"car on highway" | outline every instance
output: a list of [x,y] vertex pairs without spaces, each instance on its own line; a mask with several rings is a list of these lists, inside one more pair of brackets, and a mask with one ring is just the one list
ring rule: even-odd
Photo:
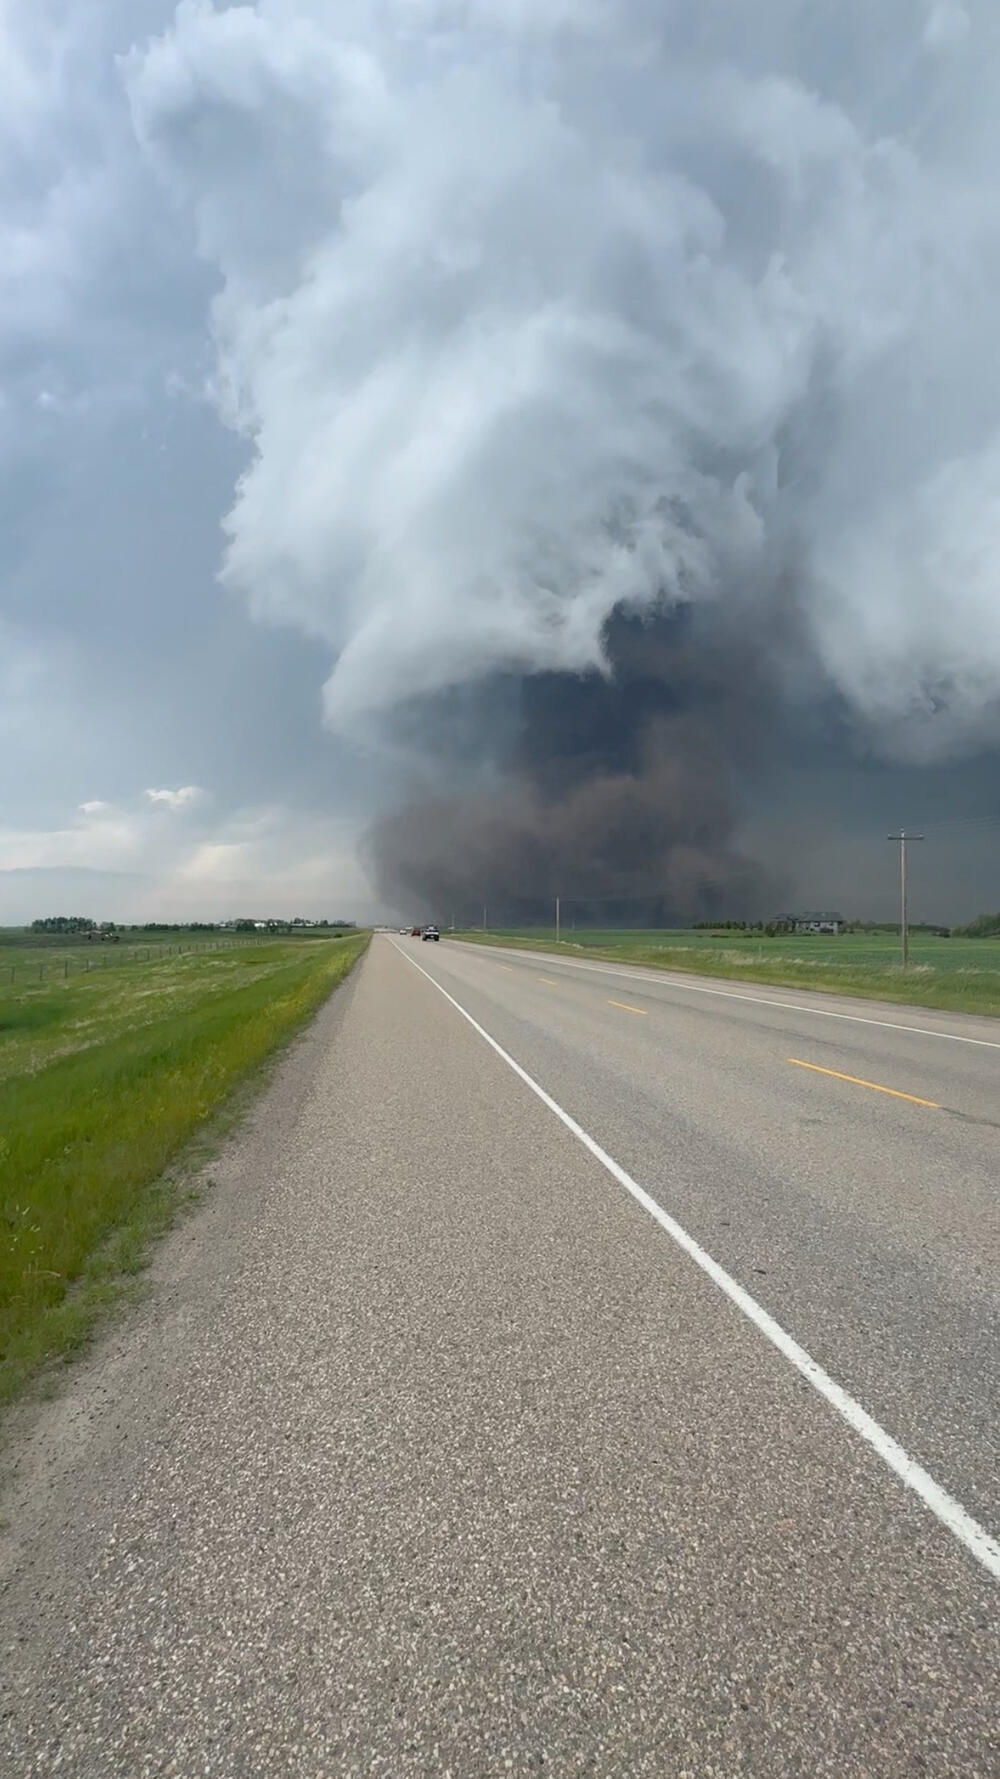
[[428,925],[423,930],[422,937],[424,941],[430,940],[435,941],[439,941],[440,935],[438,928],[433,925]]

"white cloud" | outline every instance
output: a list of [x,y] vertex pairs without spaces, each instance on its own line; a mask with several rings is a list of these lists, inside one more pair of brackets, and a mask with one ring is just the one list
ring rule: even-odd
[[92,799],[82,802],[78,807],[80,813],[87,817],[101,816],[111,812],[112,805],[106,801],[98,799]]
[[125,813],[103,809],[74,824],[50,829],[0,828],[0,921],[25,922],[39,913],[64,912],[84,898],[95,917],[135,921],[147,919],[221,918],[240,913],[366,918],[377,911],[370,886],[357,861],[357,826],[350,820],[291,813],[277,806],[237,810],[208,830],[161,822],[153,808],[140,805]]
[[144,795],[152,804],[176,811],[195,807],[204,802],[207,794],[200,786],[189,785],[175,789],[146,789]]
[[[989,173],[1000,152],[1000,114],[974,63],[925,64],[919,81],[912,0],[889,0],[876,47],[864,11],[818,5],[809,30],[791,30],[792,0],[754,6],[717,0],[711,31],[650,0],[578,9],[505,0],[389,1],[331,9],[313,0],[272,0],[224,11],[187,1],[169,32],[127,64],[133,118],[145,149],[194,217],[201,249],[223,281],[213,309],[219,407],[256,450],[229,517],[225,578],[257,615],[322,637],[337,660],[325,693],[330,723],[351,730],[366,712],[503,669],[580,669],[601,660],[601,626],[616,603],[642,610],[683,598],[740,597],[792,547],[805,566],[804,610],[827,671],[888,744],[904,747],[911,710],[937,676],[936,602],[951,614],[946,748],[984,732],[984,688],[1000,677],[1000,603],[951,578],[954,556],[927,546],[913,566],[926,595],[904,600],[881,550],[888,513],[954,497],[945,465],[990,461],[1000,382],[994,343],[1000,228]],[[964,8],[944,0],[925,15],[928,44],[974,30]],[[965,498],[941,523],[991,529]]]
[[237,811],[207,838],[181,856],[157,894],[168,906],[195,914],[199,908],[220,916],[243,912],[369,919],[376,904],[371,887],[357,859],[358,829],[354,821],[289,812],[277,807]]
[[948,50],[958,47],[966,41],[972,29],[972,22],[966,7],[957,0],[932,0],[923,35],[925,45],[934,50]]
[[69,827],[46,829],[0,827],[0,872],[51,869],[132,870],[140,867],[146,854],[145,839],[140,825],[133,820],[123,817],[94,822],[84,821]]

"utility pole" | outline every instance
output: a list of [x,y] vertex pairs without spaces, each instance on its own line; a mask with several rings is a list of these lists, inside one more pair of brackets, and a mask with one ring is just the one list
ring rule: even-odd
[[487,926],[487,906],[484,902],[483,909],[483,931],[486,932]]
[[900,940],[902,969],[907,970],[909,953],[907,871],[907,844],[912,841],[922,841],[925,837],[921,834],[909,834],[903,829],[897,834],[888,835],[889,840],[900,845]]
[[560,897],[557,895],[555,899],[555,934],[557,946],[560,943]]

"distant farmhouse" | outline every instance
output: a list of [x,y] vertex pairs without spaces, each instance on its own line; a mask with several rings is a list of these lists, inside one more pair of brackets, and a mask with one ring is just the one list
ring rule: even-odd
[[848,924],[841,914],[833,912],[805,912],[798,914],[791,914],[783,916],[778,924],[795,933],[829,934],[839,935]]

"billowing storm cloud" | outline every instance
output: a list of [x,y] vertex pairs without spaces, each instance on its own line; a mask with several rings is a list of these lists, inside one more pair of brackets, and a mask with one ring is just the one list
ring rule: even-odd
[[295,624],[330,645],[327,718],[342,729],[401,700],[501,673],[580,671],[607,666],[605,627],[613,611],[656,614],[688,602],[749,602],[794,557],[803,630],[825,675],[888,752],[935,756],[995,734],[1000,666],[1000,362],[993,346],[1000,239],[993,180],[1000,142],[993,87],[1000,23],[990,5],[885,0],[876,18],[861,0],[561,3],[262,0],[252,8],[181,4],[171,30],[127,62],[135,129],[164,179],[196,221],[199,249],[220,280],[213,311],[218,402],[254,448],[227,521],[226,580],[262,618]]
[[[0,25],[0,765],[6,909],[35,913],[18,871],[150,869],[145,895],[166,911],[192,873],[207,906],[229,911],[261,880],[292,893],[298,868],[336,915],[360,829],[383,907],[462,905],[500,894],[526,909],[553,892],[655,907],[662,916],[774,906],[784,891],[886,910],[882,863],[858,874],[889,826],[953,809],[993,822],[1000,729],[1000,363],[994,343],[1000,236],[993,175],[1000,156],[1000,11],[985,0],[286,0],[8,0]],[[965,910],[972,867],[929,845],[942,912]],[[198,786],[212,793],[194,808],[172,809],[145,790]],[[992,896],[996,857],[982,848],[977,881]],[[98,805],[129,811],[126,843]]]

